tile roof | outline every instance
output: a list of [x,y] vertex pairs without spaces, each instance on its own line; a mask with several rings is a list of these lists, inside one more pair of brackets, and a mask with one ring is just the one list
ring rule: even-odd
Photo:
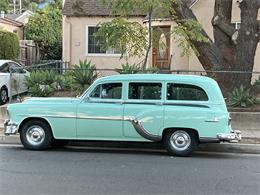
[[[104,5],[101,1],[102,0],[65,0],[64,6],[63,9],[63,15],[70,16],[107,16],[111,14],[112,13],[108,6]],[[198,0],[181,0],[184,1],[190,6],[191,6]],[[147,14],[141,13],[132,13],[131,16],[144,16]]]

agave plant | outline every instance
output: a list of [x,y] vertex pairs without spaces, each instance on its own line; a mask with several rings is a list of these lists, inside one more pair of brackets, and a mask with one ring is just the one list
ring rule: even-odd
[[83,92],[97,77],[99,75],[97,74],[95,65],[92,65],[91,61],[87,61],[87,60],[82,61],[80,60],[78,65],[74,65],[74,68],[71,73],[73,80],[73,82],[74,86],[79,93]]
[[143,72],[143,73],[148,74],[155,74],[159,73],[160,69],[157,67],[155,66],[151,66],[149,67],[144,71]]
[[116,69],[117,72],[121,74],[137,74],[141,70],[139,66],[135,64],[132,64],[132,65],[128,63],[124,64],[122,64],[121,67],[121,69]]
[[51,95],[54,92],[55,88],[53,85],[54,85],[56,77],[56,73],[53,71],[34,71],[28,76],[26,76],[26,78],[25,83],[27,87],[29,92],[32,96],[39,97],[47,97]]
[[235,107],[247,107],[256,104],[256,98],[251,95],[250,93],[250,89],[246,89],[242,84],[240,87],[241,88],[235,88],[233,92],[229,95],[229,105]]

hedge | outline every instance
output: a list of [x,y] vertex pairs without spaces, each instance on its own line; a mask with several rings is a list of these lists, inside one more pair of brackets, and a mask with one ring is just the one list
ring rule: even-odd
[[14,33],[8,32],[9,31],[4,31],[0,30],[0,59],[17,59],[19,52],[19,40],[18,36]]

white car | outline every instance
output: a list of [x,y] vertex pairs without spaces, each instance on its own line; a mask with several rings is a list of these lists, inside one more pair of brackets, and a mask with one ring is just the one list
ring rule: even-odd
[[26,92],[27,92],[27,88],[25,84],[25,76],[29,76],[30,73],[26,70],[25,70],[23,66],[13,61],[9,60],[0,60],[0,103],[1,105],[6,104],[10,96],[12,96]]

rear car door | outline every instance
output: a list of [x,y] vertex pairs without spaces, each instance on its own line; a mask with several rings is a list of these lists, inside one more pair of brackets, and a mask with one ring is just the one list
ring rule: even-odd
[[[149,140],[156,141],[149,138],[150,137],[156,137],[159,133],[163,127],[164,109],[163,102],[163,88],[164,82],[148,82],[138,81],[136,82],[128,82],[126,89],[127,89],[124,112],[124,124],[123,128],[125,137],[131,138],[131,140]],[[141,135],[131,123],[128,119],[133,119],[139,122],[142,126],[145,132],[142,133],[148,134],[148,138]]]

